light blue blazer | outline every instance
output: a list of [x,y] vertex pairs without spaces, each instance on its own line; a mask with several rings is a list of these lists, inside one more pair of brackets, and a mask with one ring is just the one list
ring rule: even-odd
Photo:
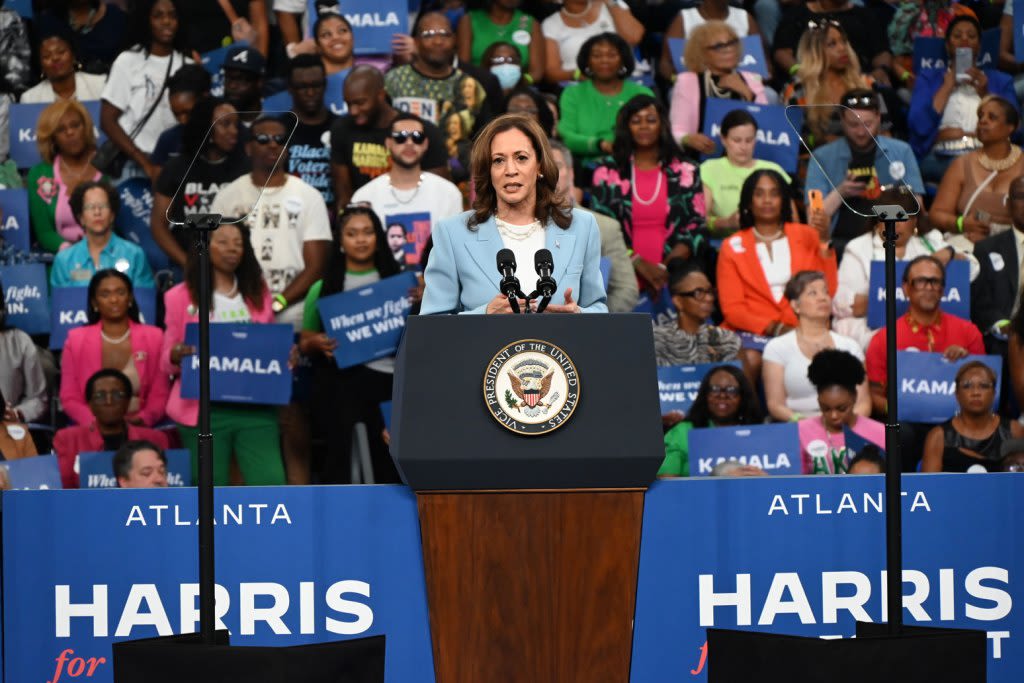
[[[465,212],[439,222],[432,230],[433,244],[425,271],[425,287],[420,314],[459,313],[484,313],[488,303],[500,293],[496,257],[504,245],[493,216],[472,232],[466,225],[473,212]],[[605,288],[600,270],[601,247],[599,230],[593,217],[584,211],[573,211],[571,225],[564,230],[551,223],[545,226],[546,248],[552,253],[554,264],[553,276],[558,286],[552,304],[563,304],[565,290],[571,287],[573,298],[584,312],[607,312]],[[533,263],[517,265],[519,271],[533,273]]]

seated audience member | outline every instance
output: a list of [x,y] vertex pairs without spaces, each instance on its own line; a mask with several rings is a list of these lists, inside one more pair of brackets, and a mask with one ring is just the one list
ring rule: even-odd
[[624,313],[633,311],[637,303],[639,291],[637,281],[624,239],[620,223],[616,219],[581,206],[577,203],[574,194],[574,176],[573,159],[571,153],[564,144],[556,140],[551,140],[550,145],[554,162],[559,171],[557,192],[571,198],[574,211],[584,211],[594,216],[601,237],[601,257],[610,260],[610,270],[606,289],[608,310],[613,313]]
[[[895,67],[898,72],[911,69],[914,42],[919,38],[948,38],[952,20],[960,16],[976,17],[974,11],[963,4],[946,0],[912,0],[894,3],[895,10],[888,24],[887,33]],[[904,82],[913,89],[918,82],[912,74],[904,78]]]
[[1006,338],[1011,328],[1010,320],[1018,304],[1022,284],[1020,280],[1021,265],[1024,260],[1024,176],[1019,176],[1011,182],[1007,199],[1013,228],[987,238],[977,243],[974,252],[980,267],[979,276],[971,283],[971,320],[983,331],[987,352],[1005,357],[1008,352]]
[[[873,230],[851,240],[846,246],[838,272],[838,287],[833,303],[833,329],[857,341],[865,349],[873,333],[867,326],[867,319],[871,266],[872,261],[884,261],[884,244],[881,236],[884,229],[884,223],[878,222]],[[908,261],[922,255],[932,255],[945,265],[953,258],[969,259],[972,276],[978,276],[978,261],[971,256],[957,252],[946,242],[941,232],[933,230],[918,235],[919,215],[910,215],[908,220],[896,223],[896,259]],[[909,213],[919,209],[916,200],[908,194],[897,189],[883,191],[875,201],[881,205],[900,205]]]
[[36,447],[27,425],[18,419],[16,412],[7,408],[7,403],[2,391],[0,391],[0,405],[5,407],[4,413],[0,416],[0,460],[13,460],[37,455]]
[[69,35],[77,58],[83,64],[83,70],[92,74],[106,74],[121,51],[128,26],[127,15],[117,3],[110,3],[103,0],[59,0],[49,3],[47,8],[38,16],[39,35]]
[[1001,450],[1002,458],[1000,462],[1000,471],[1005,472],[1024,472],[1024,439],[1018,438],[1012,438],[1003,442]]
[[767,104],[763,83],[758,75],[738,69],[743,52],[742,43],[732,27],[722,21],[710,21],[694,29],[685,46],[685,60],[687,71],[679,74],[675,83],[670,106],[672,135],[682,145],[704,154],[713,154],[717,148],[715,142],[703,133],[705,105],[709,98],[724,99]]
[[316,355],[326,359],[315,376],[317,404],[323,411],[323,421],[327,425],[326,450],[329,455],[323,464],[322,483],[351,484],[351,446],[355,424],[361,422],[367,426],[374,479],[378,483],[396,483],[401,479],[380,436],[384,428],[380,413],[380,403],[391,400],[394,369],[394,357],[380,358],[357,366],[338,369],[332,359],[338,343],[327,335],[316,304],[321,298],[372,284],[397,273],[399,269],[388,246],[381,221],[370,207],[354,206],[343,211],[338,221],[339,238],[325,276],[311,287],[305,301],[303,324],[299,345],[301,353]]
[[1024,62],[1016,62],[1015,47],[1016,34],[1020,31],[1020,23],[1014,23],[1013,12],[1013,1],[1003,4],[1003,13],[1000,19],[1000,39],[998,63],[1000,70],[1013,76],[1013,81],[1018,100],[1024,95]]
[[666,263],[675,258],[705,260],[709,254],[704,221],[704,198],[697,166],[685,156],[672,139],[664,106],[651,95],[638,95],[626,103],[619,113],[615,128],[613,156],[595,169],[592,180],[592,208],[615,218],[621,223],[627,247],[632,251],[633,266],[642,287],[653,293],[659,292],[668,282]]
[[644,34],[644,27],[636,18],[624,0],[605,0],[597,2],[590,0],[564,0],[559,11],[548,16],[540,25],[546,42],[544,79],[552,85],[567,81],[579,80],[583,67],[579,66],[578,57],[582,52],[582,46],[590,39],[603,33],[611,33],[621,36],[630,50],[639,44]]
[[529,87],[534,81],[531,76],[523,71],[522,57],[518,48],[512,44],[501,40],[490,45],[484,52],[481,58],[481,66],[487,69],[498,81],[506,98],[513,89],[519,87]]
[[90,324],[70,330],[63,349],[60,397],[64,412],[77,424],[89,424],[93,414],[84,398],[84,386],[88,378],[101,368],[112,368],[121,371],[132,382],[132,396],[125,418],[131,424],[150,426],[157,424],[164,415],[169,392],[168,376],[160,367],[159,355],[163,341],[163,331],[158,327],[140,323],[138,307],[134,299],[132,281],[124,274],[112,268],[97,271],[89,283],[87,316]]
[[84,396],[93,416],[92,421],[58,430],[54,437],[53,448],[56,454],[64,488],[77,488],[79,484],[78,477],[74,467],[77,456],[80,452],[115,451],[127,441],[148,440],[164,448],[168,447],[167,437],[163,432],[130,423],[125,419],[132,396],[131,380],[118,370],[106,368],[94,373],[86,382]]
[[0,160],[6,160],[9,152],[8,124],[11,105],[17,101],[18,95],[26,89],[30,83],[31,53],[25,22],[13,8],[3,8],[0,3],[0,49],[2,49],[2,61],[0,61],[0,124]]
[[105,76],[80,71],[69,34],[61,32],[42,35],[38,45],[38,52],[43,78],[38,84],[22,93],[20,100],[21,104],[34,103],[51,103],[61,100],[77,100],[84,101],[99,100],[105,83]]
[[773,162],[755,158],[754,153],[758,124],[747,110],[738,109],[725,114],[720,125],[720,137],[724,150],[724,156],[701,162],[700,173],[705,199],[708,228],[713,236],[728,236],[740,229],[738,208],[740,191],[743,183],[752,172],[759,169],[770,169],[776,171],[789,184],[792,180],[779,165]]
[[985,95],[977,109],[977,139],[981,147],[953,159],[943,176],[929,214],[933,225],[951,235],[955,235],[951,242],[968,250],[987,236],[1009,230],[1012,223],[1007,198],[1011,182],[1024,174],[1024,157],[1019,146],[1011,142],[1011,137],[1018,128],[1020,118],[1015,104],[997,95]]
[[33,234],[42,249],[54,253],[80,240],[83,235],[83,230],[70,206],[69,199],[76,188],[84,182],[101,180],[102,174],[90,164],[97,148],[92,119],[84,106],[75,100],[61,100],[45,108],[40,114],[37,124],[37,145],[42,161],[31,168],[27,177],[30,217]]
[[72,214],[83,229],[85,238],[56,254],[50,274],[50,287],[87,286],[97,270],[115,269],[127,275],[135,287],[154,287],[154,278],[143,251],[139,246],[116,235],[113,229],[119,206],[118,194],[114,188],[102,181],[86,181],[79,185],[70,196],[69,202]]
[[860,452],[851,459],[848,465],[847,473],[855,475],[885,474],[885,462],[884,453],[880,447],[873,444],[868,444],[862,448]]
[[922,472],[954,472],[999,471],[1002,454],[1002,445],[1010,439],[1024,437],[1024,425],[994,412],[996,393],[996,373],[981,361],[971,361],[963,365],[957,373],[955,382],[958,411],[956,415],[930,431],[925,442],[922,464]]
[[793,222],[791,195],[784,178],[773,170],[756,170],[744,182],[740,193],[739,216],[742,230],[724,241],[718,257],[717,278],[720,306],[724,317],[723,326],[730,329],[774,337],[793,330],[798,321],[784,294],[786,286],[795,273],[806,270],[823,272],[829,293],[836,291],[836,256],[827,241],[827,230],[818,216],[819,229]]
[[797,54],[799,61],[794,79],[782,93],[782,101],[789,105],[805,106],[802,138],[812,148],[830,142],[843,134],[836,111],[827,105],[836,105],[840,103],[844,94],[852,90],[870,89],[873,83],[872,79],[863,75],[860,64],[844,30],[837,22],[824,20],[809,27],[800,38]]
[[143,440],[126,442],[116,451],[113,457],[113,469],[119,488],[160,488],[168,486],[167,471],[167,458],[162,448],[151,442]]
[[505,113],[521,113],[536,119],[546,133],[553,139],[557,137],[557,120],[549,100],[532,88],[518,86],[507,94]]
[[866,375],[861,358],[843,350],[826,349],[817,353],[807,367],[806,374],[817,393],[817,416],[801,418],[798,425],[804,474],[840,474],[848,471],[852,454],[845,444],[844,428],[848,428],[861,437],[877,445],[885,446],[885,426],[863,414],[858,414],[856,407],[865,398],[870,402],[866,386]]
[[[47,393],[46,380],[38,351],[29,335],[23,331],[11,326],[7,318],[7,307],[4,297],[0,296],[0,393],[7,398],[0,405],[3,410],[3,420],[10,422],[34,422],[45,418],[47,409]],[[0,291],[4,291],[1,282]]]
[[[514,47],[519,56],[517,64],[523,68],[529,76],[531,83],[540,83],[544,76],[545,58],[545,40],[540,23],[534,17],[520,9],[521,0],[487,0],[483,8],[471,9],[458,21],[456,33],[459,63],[477,64],[494,71],[493,66],[484,59],[485,54],[495,43],[504,42]],[[509,65],[513,62],[502,62]]]
[[696,6],[683,8],[676,13],[666,31],[658,66],[659,73],[667,80],[674,80],[677,70],[673,62],[668,39],[689,39],[695,29],[713,20],[727,24],[740,39],[750,35],[760,35],[760,30],[754,17],[742,8],[731,6],[727,0],[705,0]]
[[[809,376],[808,368],[820,352],[831,349],[849,353],[862,363],[863,355],[860,345],[851,339],[829,330],[832,303],[825,274],[820,271],[800,271],[787,283],[784,295],[798,321],[795,329],[772,339],[764,346],[762,376],[767,407],[770,416],[777,421],[797,421],[809,416],[819,416],[820,390]],[[866,382],[862,379],[856,388],[854,409],[858,415],[867,416],[871,414],[871,401]]]
[[741,370],[731,365],[725,365],[709,371],[702,381],[695,399],[685,420],[677,424],[665,434],[666,457],[657,473],[659,477],[690,476],[688,435],[692,428],[702,428],[760,424],[763,420],[763,413],[755,391]]
[[188,151],[182,151],[182,139],[185,126],[197,102],[204,98],[209,97],[211,88],[211,74],[200,64],[186,64],[174,73],[168,81],[168,102],[177,124],[161,133],[151,155],[151,161],[162,171],[169,161],[183,153],[188,157]]
[[832,224],[831,238],[838,252],[852,239],[870,230],[876,223],[863,215],[872,215],[871,209],[883,188],[909,186],[923,207],[924,188],[913,152],[906,142],[887,136],[879,137],[880,113],[880,99],[872,90],[850,90],[842,96],[840,115],[843,137],[814,150],[815,162],[809,164],[806,185],[807,190],[819,190],[824,196],[824,210]]
[[735,359],[740,351],[740,339],[735,333],[709,323],[715,307],[715,290],[707,275],[694,263],[676,259],[669,264],[669,277],[668,286],[674,308],[678,314],[678,318],[654,327],[655,358],[658,366],[687,365],[719,362]]
[[958,15],[949,22],[945,36],[947,59],[947,69],[924,69],[919,73],[913,92],[908,119],[911,145],[920,162],[921,170],[925,181],[939,182],[953,159],[981,146],[975,135],[978,122],[977,111],[982,98],[989,94],[997,94],[1013,104],[1017,102],[1011,77],[993,68],[969,67],[966,79],[958,80],[955,71],[955,54],[957,49],[969,47],[977,60],[981,45],[981,26],[972,15]]
[[580,71],[587,79],[563,90],[559,100],[561,116],[558,127],[560,137],[581,163],[591,161],[600,156],[614,153],[613,143],[616,138],[615,132],[620,109],[638,95],[646,95],[653,98],[653,91],[627,78],[635,66],[635,60],[629,46],[621,36],[611,33],[602,33],[587,40],[580,50],[577,60]]
[[[1015,312],[1008,327],[1006,328],[1008,352],[1006,358],[1012,390],[1018,406],[1024,406],[1024,309],[1018,301]],[[1008,390],[1004,388],[1004,393]]]
[[[217,437],[214,441],[213,464],[215,485],[228,485],[230,461],[235,457],[247,485],[281,485],[286,482],[280,447],[280,434],[276,410],[273,406],[249,405],[215,402],[211,408],[211,427]],[[210,253],[212,292],[210,309],[212,323],[270,323],[274,321],[271,296],[250,241],[249,230],[234,224],[221,225],[211,234]],[[186,324],[198,321],[198,287],[200,275],[198,257],[192,251],[186,264],[185,281],[171,288],[164,294],[166,330],[160,358],[163,372],[176,376],[167,405],[167,415],[176,422],[184,444],[191,452],[193,481],[198,475],[198,401],[181,397],[180,367],[198,350],[184,343]]]

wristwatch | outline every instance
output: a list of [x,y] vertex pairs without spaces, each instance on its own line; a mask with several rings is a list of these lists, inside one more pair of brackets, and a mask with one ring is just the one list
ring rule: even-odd
[[279,293],[274,295],[271,308],[274,313],[279,313],[283,311],[288,306],[288,302],[286,298],[281,294]]

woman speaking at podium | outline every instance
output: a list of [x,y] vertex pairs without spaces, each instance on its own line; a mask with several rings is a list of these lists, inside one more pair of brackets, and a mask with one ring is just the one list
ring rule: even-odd
[[535,121],[522,115],[508,114],[494,119],[480,132],[472,149],[470,163],[476,197],[471,210],[439,222],[433,230],[433,247],[425,271],[425,285],[421,313],[512,313],[510,301],[499,291],[498,251],[511,249],[518,265],[517,275],[526,296],[535,290],[534,257],[538,250],[549,249],[554,265],[552,273],[558,287],[545,311],[554,313],[607,312],[606,295],[599,266],[601,251],[599,233],[592,215],[572,211],[568,198],[556,192],[558,173],[545,134]]

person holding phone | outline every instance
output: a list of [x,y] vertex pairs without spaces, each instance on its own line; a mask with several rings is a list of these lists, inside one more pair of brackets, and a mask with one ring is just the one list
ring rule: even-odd
[[981,146],[976,136],[977,110],[982,98],[989,94],[997,94],[1017,104],[1012,77],[993,68],[979,68],[976,64],[981,45],[981,26],[973,16],[962,15],[954,18],[946,28],[945,41],[949,67],[945,70],[933,69],[920,71],[913,91],[908,119],[909,141],[919,160],[924,181],[938,182],[954,159]]

